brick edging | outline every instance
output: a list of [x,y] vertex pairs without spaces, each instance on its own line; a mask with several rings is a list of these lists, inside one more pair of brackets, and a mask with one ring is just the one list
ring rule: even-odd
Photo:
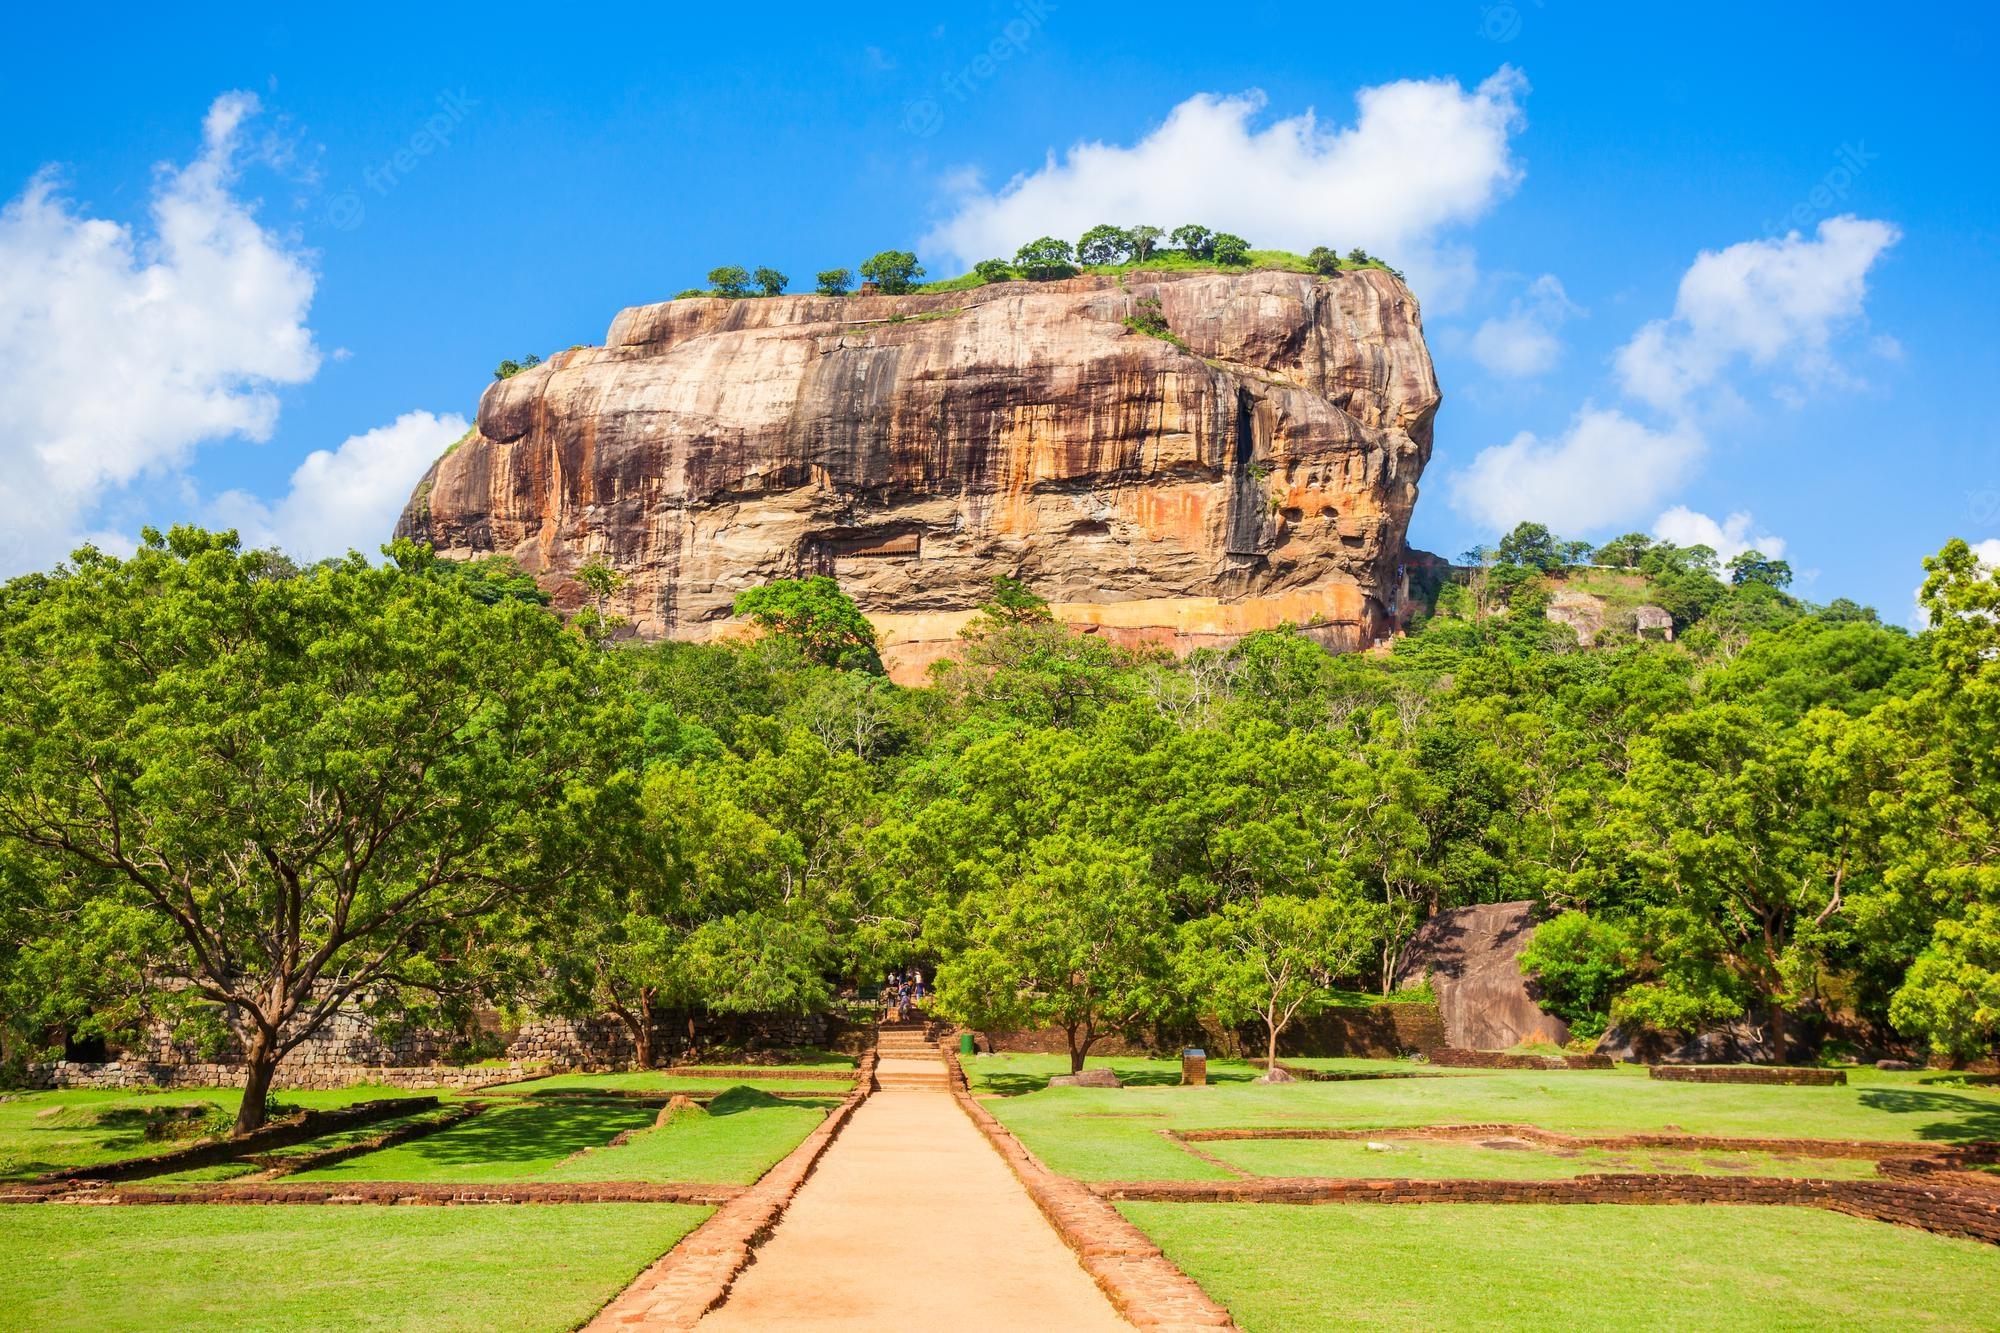
[[845,1099],[788,1156],[730,1201],[641,1273],[593,1317],[585,1330],[648,1329],[691,1329],[710,1310],[724,1302],[734,1281],[752,1260],[752,1251],[770,1235],[787,1207],[856,1108],[874,1091],[875,1055],[865,1054],[851,1075],[857,1080]]
[[423,1205],[633,1203],[725,1204],[750,1188],[731,1184],[628,1182],[562,1182],[534,1181],[483,1183],[360,1181],[301,1182],[280,1180],[173,1186],[120,1186],[88,1182],[72,1187],[45,1186],[0,1194],[0,1202],[105,1205]]
[[1948,1145],[1902,1141],[1735,1137],[1674,1133],[1640,1133],[1596,1136],[1573,1135],[1525,1124],[1498,1122],[1488,1123],[1372,1127],[1359,1129],[1305,1127],[1265,1127],[1164,1130],[1184,1142],[1212,1142],[1254,1140],[1361,1140],[1386,1138],[1451,1140],[1495,1136],[1514,1137],[1552,1147],[1640,1150],[1650,1149],[1730,1152],[1764,1152],[1814,1157],[1874,1160],[1927,1156],[1976,1161],[2000,1160],[2000,1144],[1985,1140]]
[[1158,1329],[1235,1329],[1231,1315],[1133,1225],[1083,1184],[1049,1170],[969,1092],[969,1086],[955,1051],[943,1049],[955,1101],[1001,1157],[1060,1236],[1123,1317],[1135,1326]]
[[1845,1086],[1848,1081],[1845,1070],[1810,1067],[1778,1066],[1735,1066],[1655,1065],[1648,1068],[1648,1077],[1653,1080],[1703,1083],[1802,1086]]
[[1646,1205],[1719,1204],[1815,1207],[1863,1218],[2000,1244],[2000,1199],[1981,1198],[1967,1192],[1889,1181],[1814,1180],[1765,1177],[1716,1177],[1673,1174],[1604,1174],[1558,1180],[1269,1178],[1225,1181],[1111,1181],[1090,1183],[1089,1191],[1106,1200],[1182,1203],[1319,1204],[1613,1204]]

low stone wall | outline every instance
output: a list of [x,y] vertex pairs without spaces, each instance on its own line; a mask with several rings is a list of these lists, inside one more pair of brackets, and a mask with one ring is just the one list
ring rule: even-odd
[[967,1080],[955,1053],[944,1051],[954,1098],[1027,1190],[1034,1202],[1120,1313],[1134,1326],[1161,1328],[1236,1328],[1230,1315],[1190,1277],[1170,1261],[1145,1235],[1079,1182],[1050,1171],[970,1093]]
[[1172,1137],[1188,1142],[1263,1140],[1467,1139],[1514,1138],[1554,1148],[1706,1151],[1724,1153],[1759,1152],[1795,1156],[1885,1161],[1921,1155],[1950,1161],[1953,1170],[1960,1164],[2000,1160],[2000,1143],[1976,1141],[1945,1148],[1907,1141],[1718,1136],[1677,1133],[1634,1133],[1611,1135],[1572,1135],[1519,1123],[1494,1122],[1486,1123],[1385,1126],[1357,1129],[1270,1127],[1196,1129],[1170,1131]]
[[1092,1183],[1088,1188],[1104,1200],[1187,1203],[1262,1203],[1308,1205],[1354,1203],[1407,1204],[1722,1204],[1818,1207],[1854,1216],[2000,1244],[2000,1199],[1895,1182],[1807,1180],[1662,1174],[1581,1176],[1562,1180],[1261,1179],[1222,1181],[1117,1181]]
[[1581,1055],[1547,1056],[1441,1047],[1430,1052],[1429,1059],[1433,1065],[1450,1068],[1561,1070],[1608,1070],[1615,1067],[1610,1056],[1595,1054]]
[[[382,1086],[391,1088],[470,1090],[549,1074],[550,1066],[513,1063],[503,1065],[390,1067],[322,1064],[294,1067],[287,1061],[279,1064],[271,1085],[274,1092],[293,1090],[330,1090],[356,1086]],[[88,1089],[111,1090],[231,1088],[244,1086],[247,1070],[240,1064],[118,1061],[95,1064],[62,1061],[27,1066],[26,1086],[36,1089]]]
[[1280,1043],[1280,1055],[1315,1058],[1395,1058],[1412,1054],[1431,1056],[1445,1046],[1444,1021],[1435,1003],[1387,1002],[1368,1006],[1341,1006],[1301,1020],[1285,1033]]
[[747,1187],[641,1274],[588,1324],[585,1330],[692,1330],[708,1311],[723,1303],[736,1277],[752,1260],[752,1250],[766,1239],[819,1160],[853,1112],[874,1089],[876,1056],[864,1054],[857,1068],[857,1084],[844,1101],[787,1156],[754,1185]]
[[[1443,1022],[1436,1005],[1422,1002],[1386,1002],[1374,1005],[1345,1005],[1296,1021],[1281,1035],[1280,1057],[1391,1059],[1413,1054],[1429,1055],[1444,1044]],[[1183,1047],[1198,1046],[1219,1058],[1261,1057],[1267,1045],[1261,1027],[1228,1028],[1206,1020],[1197,1028],[1170,1027],[1102,1037],[1091,1046],[1091,1057],[1175,1057]],[[982,1051],[1067,1054],[1066,1035],[1058,1028],[993,1030],[976,1034]]]
[[1649,1068],[1649,1077],[1656,1080],[1699,1083],[1822,1086],[1846,1085],[1846,1071],[1810,1067],[1756,1066],[1656,1065]]

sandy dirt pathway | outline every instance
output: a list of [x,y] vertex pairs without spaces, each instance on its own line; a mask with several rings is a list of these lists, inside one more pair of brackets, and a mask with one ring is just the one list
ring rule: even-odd
[[701,1321],[702,1330],[810,1327],[817,1329],[1110,1330],[1129,1329],[997,1155],[946,1092],[885,1087],[861,1104],[722,1305]]

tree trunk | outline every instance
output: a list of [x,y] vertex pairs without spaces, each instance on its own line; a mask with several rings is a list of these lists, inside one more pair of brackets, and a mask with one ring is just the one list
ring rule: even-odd
[[260,1030],[252,1040],[246,1061],[246,1079],[238,1112],[233,1129],[233,1135],[240,1136],[260,1128],[266,1123],[269,1089],[279,1058],[276,1041]]
[[1267,1018],[1267,1032],[1268,1036],[1266,1068],[1266,1079],[1276,1072],[1278,1065],[1277,1047],[1279,1030],[1276,1023]]
[[639,1069],[651,1068],[652,1062],[652,1036],[649,1022],[642,1020],[631,1026],[634,1039],[636,1064]]
[[1771,1020],[1770,1029],[1773,1047],[1773,1063],[1783,1066],[1787,1061],[1786,1034],[1786,1012],[1783,1004],[1774,997],[1770,1001]]
[[1070,1058],[1070,1073],[1074,1075],[1083,1071],[1085,1056],[1089,1043],[1087,1037],[1080,1046],[1078,1039],[1080,1033],[1076,1027],[1065,1028]]

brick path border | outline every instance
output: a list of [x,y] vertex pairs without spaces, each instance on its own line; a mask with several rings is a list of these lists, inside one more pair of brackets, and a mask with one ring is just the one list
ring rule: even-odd
[[555,1182],[537,1181],[480,1183],[368,1181],[302,1182],[280,1180],[149,1187],[88,1182],[0,1189],[0,1203],[44,1203],[54,1205],[339,1205],[346,1204],[419,1205],[649,1203],[726,1204],[752,1187],[730,1184],[623,1182]]
[[1845,1086],[1848,1081],[1845,1070],[1810,1067],[1771,1066],[1736,1066],[1654,1065],[1649,1068],[1648,1077],[1653,1080],[1697,1083],[1805,1086]]
[[1230,1314],[1113,1207],[1077,1181],[1050,1171],[973,1096],[955,1052],[941,1047],[948,1069],[953,1097],[1028,1192],[1033,1201],[1124,1318],[1137,1327],[1165,1330],[1235,1329]]
[[1294,1178],[1222,1181],[1114,1181],[1090,1183],[1089,1190],[1105,1200],[1181,1203],[1330,1204],[1722,1204],[1817,1207],[1853,1216],[2000,1244],[2000,1197],[1982,1198],[1966,1191],[1892,1181],[1844,1181],[1633,1174],[1580,1176],[1571,1179],[1524,1181]]
[[1844,1159],[1941,1158],[1955,1163],[2000,1161],[2000,1142],[1981,1140],[1949,1145],[1901,1141],[1737,1137],[1658,1133],[1591,1136],[1572,1135],[1524,1124],[1498,1122],[1449,1125],[1383,1126],[1360,1129],[1300,1127],[1264,1127],[1169,1130],[1162,1131],[1189,1143],[1252,1140],[1360,1140],[1386,1138],[1454,1140],[1493,1137],[1515,1137],[1546,1146],[1619,1150],[1653,1149],[1728,1152],[1758,1152]]
[[752,1260],[754,1249],[770,1236],[786,1208],[857,1107],[874,1089],[875,1056],[870,1052],[852,1073],[856,1084],[843,1101],[790,1154],[752,1186],[747,1187],[637,1277],[592,1318],[585,1330],[657,1329],[668,1330],[691,1329],[710,1310],[724,1302],[736,1278]]

